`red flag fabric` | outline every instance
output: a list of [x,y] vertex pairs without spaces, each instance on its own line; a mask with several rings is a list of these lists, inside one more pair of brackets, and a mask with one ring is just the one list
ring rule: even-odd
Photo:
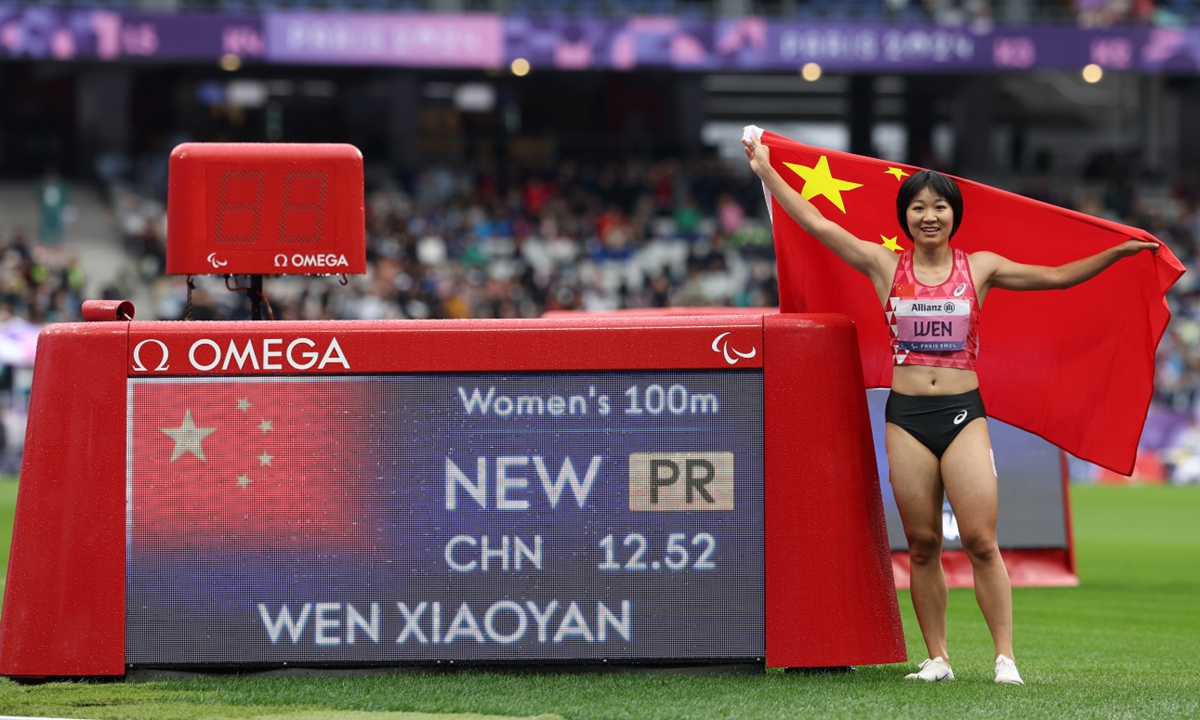
[[213,550],[230,549],[273,550],[302,548],[360,550],[372,548],[365,474],[378,470],[372,455],[369,391],[359,382],[319,379],[232,378],[214,379],[174,378],[132,383],[130,400],[131,460],[130,472],[131,536],[137,548]]
[[[1171,317],[1164,295],[1185,270],[1165,245],[1154,254],[1146,252],[1121,260],[1088,282],[1066,290],[1019,292],[991,289],[982,310],[977,371],[988,414],[1040,436],[1079,457],[1124,474],[1131,473],[1152,393],[1155,351]],[[1055,266],[1086,257],[1130,239],[1155,240],[1145,231],[1043,203],[956,177],[963,196],[963,220],[951,244],[968,252],[991,251],[1019,263]],[[790,186],[809,198],[820,211],[860,239],[879,243],[898,251],[913,246],[899,224],[894,203],[902,180],[920,168],[803,145],[772,133],[763,133],[762,142],[771,149],[771,164]],[[856,322],[867,387],[890,387],[892,368],[890,341],[884,315],[872,284],[804,231],[771,199],[782,312],[843,312]]]

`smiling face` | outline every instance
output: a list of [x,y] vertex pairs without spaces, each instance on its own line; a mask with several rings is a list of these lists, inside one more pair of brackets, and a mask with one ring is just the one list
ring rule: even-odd
[[908,230],[915,243],[924,247],[931,247],[947,243],[954,227],[954,213],[948,201],[928,187],[920,190],[907,207],[906,217]]

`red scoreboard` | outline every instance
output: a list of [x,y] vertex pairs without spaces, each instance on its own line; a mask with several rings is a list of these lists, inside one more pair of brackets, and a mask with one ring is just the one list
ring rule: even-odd
[[702,317],[572,318],[519,321],[131,322],[119,308],[94,315],[101,321],[47,327],[39,344],[0,635],[0,675],[23,678],[124,675],[129,668],[336,667],[445,662],[562,663],[755,662],[774,667],[827,667],[902,661],[905,653],[854,329],[844,316],[735,314]]

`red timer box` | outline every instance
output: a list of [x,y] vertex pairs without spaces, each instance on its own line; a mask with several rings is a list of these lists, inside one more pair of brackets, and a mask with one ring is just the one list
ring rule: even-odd
[[338,144],[281,144],[187,143],[177,146],[170,156],[168,210],[167,272],[173,274],[247,274],[270,275],[293,274],[360,274],[365,272],[365,221],[362,154],[353,146]]

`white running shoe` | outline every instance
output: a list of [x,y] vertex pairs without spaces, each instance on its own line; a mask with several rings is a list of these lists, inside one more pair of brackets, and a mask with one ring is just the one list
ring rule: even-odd
[[906,675],[906,679],[915,680],[920,680],[931,682],[954,679],[954,674],[947,661],[940,656],[938,657],[924,660],[919,665],[920,671]]
[[1019,673],[1015,664],[1015,661],[1001,654],[996,658],[995,665],[995,682],[1001,684],[1006,684],[1023,685],[1024,682]]

